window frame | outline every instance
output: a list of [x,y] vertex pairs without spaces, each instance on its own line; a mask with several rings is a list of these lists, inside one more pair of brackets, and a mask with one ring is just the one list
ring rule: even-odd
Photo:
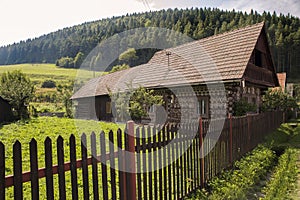
[[201,96],[203,97],[198,97],[196,105],[197,113],[198,116],[205,118],[209,118],[209,97],[205,97]]
[[112,112],[112,105],[111,101],[107,101],[105,105],[106,105],[106,114],[111,114]]

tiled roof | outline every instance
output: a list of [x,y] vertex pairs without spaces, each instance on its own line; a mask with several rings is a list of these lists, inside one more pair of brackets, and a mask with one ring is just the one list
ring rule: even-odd
[[[74,99],[108,94],[107,88],[113,91],[124,90],[127,88],[127,84],[132,84],[133,87],[143,86],[149,88],[155,88],[188,84],[201,84],[215,81],[241,79],[245,71],[247,64],[254,49],[260,34],[264,26],[264,23],[259,23],[254,25],[213,36],[168,49],[157,52],[147,64],[142,65],[122,71],[99,77],[91,80],[71,97]],[[170,52],[168,64],[168,59],[167,52]]]
[[280,86],[283,91],[285,90],[286,82],[286,73],[277,73],[277,75],[279,83]]

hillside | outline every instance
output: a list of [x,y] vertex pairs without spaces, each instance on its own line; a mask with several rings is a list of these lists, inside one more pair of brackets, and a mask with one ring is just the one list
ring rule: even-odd
[[[23,63],[55,63],[60,57],[68,57],[75,58],[78,53],[82,53],[85,57],[101,41],[115,34],[131,29],[141,27],[161,27],[170,29],[184,33],[195,39],[199,39],[223,32],[259,22],[265,21],[270,44],[276,67],[278,72],[283,71],[287,72],[289,78],[296,78],[300,77],[300,42],[300,22],[299,18],[288,15],[278,15],[275,13],[267,13],[259,14],[256,12],[246,13],[234,11],[225,11],[217,9],[204,8],[194,8],[185,10],[171,9],[123,16],[104,19],[67,28],[40,37],[32,40],[23,41],[19,43],[6,46],[0,48],[0,65]],[[145,51],[137,51],[138,61],[132,64],[133,66],[148,61],[156,50],[154,49]],[[152,41],[142,41],[145,42],[154,42]]]

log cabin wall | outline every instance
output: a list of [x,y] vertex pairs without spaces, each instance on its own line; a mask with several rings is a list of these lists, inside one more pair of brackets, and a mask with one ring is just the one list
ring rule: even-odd
[[2,98],[0,96],[0,123],[4,122],[8,122],[13,120],[13,116],[12,109],[9,103]]

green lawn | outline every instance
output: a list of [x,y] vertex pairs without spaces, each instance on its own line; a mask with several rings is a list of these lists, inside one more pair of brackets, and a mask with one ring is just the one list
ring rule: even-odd
[[[125,126],[112,123],[101,122],[90,120],[77,120],[64,118],[48,117],[39,117],[26,121],[13,123],[5,125],[0,125],[0,141],[5,144],[6,168],[6,175],[13,175],[13,161],[12,157],[13,153],[13,145],[17,139],[22,143],[22,160],[23,162],[22,171],[29,171],[30,167],[29,162],[30,157],[29,148],[29,143],[32,138],[37,139],[38,153],[38,163],[40,168],[45,166],[44,153],[44,140],[48,137],[52,138],[53,158],[53,164],[57,164],[56,143],[56,138],[60,135],[64,138],[65,162],[69,161],[70,154],[69,149],[69,138],[71,134],[74,134],[76,138],[76,149],[77,159],[80,159],[81,154],[80,141],[80,137],[83,132],[87,134],[88,150],[90,153],[90,135],[93,130],[96,134],[97,140],[97,151],[99,155],[100,146],[99,133],[103,131],[108,134],[109,130],[116,132],[118,128],[124,129]],[[71,191],[70,172],[66,172],[66,181],[68,198],[71,198]],[[44,199],[46,194],[45,187],[45,178],[40,179],[40,191],[41,199]],[[30,199],[30,183],[24,183],[24,199]],[[79,168],[78,171],[79,194],[82,198],[82,182],[81,171]],[[58,182],[57,175],[54,176],[55,195],[55,199],[58,198]],[[6,195],[8,199],[13,198],[13,187],[6,189]],[[91,180],[91,167],[89,167],[89,174]],[[99,170],[99,181],[101,181],[101,173]],[[90,183],[90,188],[92,188],[92,180]]]

